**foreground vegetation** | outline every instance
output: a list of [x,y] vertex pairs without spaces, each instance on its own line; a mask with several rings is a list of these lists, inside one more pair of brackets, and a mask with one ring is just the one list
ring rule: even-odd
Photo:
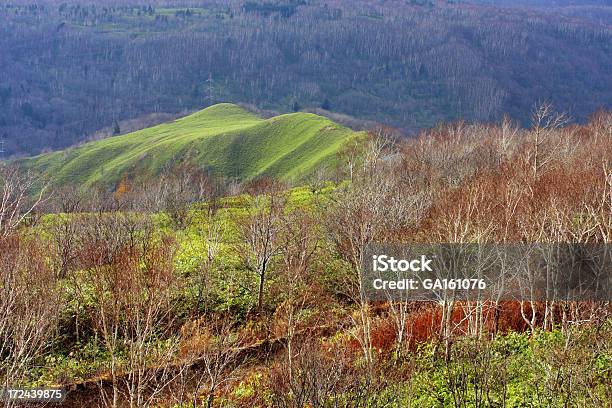
[[[364,247],[373,242],[556,242],[609,243],[612,235],[612,114],[596,113],[586,126],[563,126],[565,118],[544,105],[535,110],[531,129],[523,130],[506,121],[497,126],[455,124],[436,127],[413,140],[394,140],[381,130],[346,144],[338,155],[336,173],[295,188],[264,177],[234,188],[234,195],[219,180],[192,166],[179,167],[145,183],[126,180],[112,192],[64,187],[22,220],[10,216],[23,201],[10,198],[1,227],[2,295],[0,299],[0,364],[3,384],[65,385],[71,389],[67,403],[76,406],[371,407],[606,406],[612,398],[612,325],[609,302],[369,302],[358,289]],[[3,167],[4,189],[8,197],[20,197],[34,179]]]

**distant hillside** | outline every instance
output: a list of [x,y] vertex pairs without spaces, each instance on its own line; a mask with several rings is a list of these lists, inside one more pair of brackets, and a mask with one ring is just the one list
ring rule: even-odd
[[[505,114],[528,126],[533,105],[548,100],[560,111],[567,112],[575,121],[583,121],[599,108],[612,109],[612,8],[608,0],[356,0],[347,1],[259,0],[153,0],[128,2],[120,0],[21,0],[0,2],[0,138],[4,139],[4,156],[37,154],[70,146],[88,139],[92,133],[125,121],[163,112],[172,115],[206,106],[214,101],[247,102],[263,110],[286,111],[318,109],[393,126],[411,134],[439,123],[461,119],[472,122],[500,121]],[[557,7],[552,4],[577,4],[581,6]]]
[[244,180],[263,175],[267,175],[286,180],[298,179],[312,172],[316,167],[332,160],[339,147],[356,133],[323,117],[308,113],[294,113],[263,119],[236,105],[224,103],[215,105],[175,121],[127,134],[87,143],[77,147],[41,155],[23,160],[25,167],[46,173],[59,185],[67,183],[89,185],[99,182],[110,187],[116,184],[124,175],[153,176],[165,168],[184,162],[189,162],[208,169],[217,174]]
[[550,7],[581,6],[592,6],[594,5],[609,6],[609,0],[463,0],[464,3],[486,4],[510,6],[523,6],[546,7]]

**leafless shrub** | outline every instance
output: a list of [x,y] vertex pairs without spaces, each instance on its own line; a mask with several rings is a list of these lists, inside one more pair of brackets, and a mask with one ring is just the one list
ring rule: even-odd
[[176,317],[173,313],[175,297],[182,283],[174,272],[173,261],[175,246],[172,238],[165,236],[157,237],[153,236],[151,225],[140,216],[124,214],[104,214],[93,217],[84,229],[84,241],[88,246],[80,259],[86,290],[78,292],[91,298],[95,304],[93,320],[96,324],[94,329],[99,335],[110,357],[110,376],[112,384],[112,394],[108,395],[107,390],[102,386],[102,399],[105,405],[116,407],[120,402],[120,397],[123,392],[130,406],[149,406],[155,402],[160,393],[171,381],[172,374],[168,369],[176,354],[178,342],[170,335]]
[[[14,387],[22,385],[28,378],[28,371],[36,360],[41,357],[55,330],[62,305],[60,292],[54,272],[46,265],[44,250],[34,238],[14,235],[0,238],[0,379],[2,387]],[[4,402],[10,405],[9,401]]]
[[181,328],[181,339],[180,358],[191,366],[190,369],[184,370],[176,381],[178,385],[174,391],[174,399],[178,404],[191,403],[197,406],[200,396],[204,395],[206,399],[206,407],[211,408],[214,404],[215,394],[225,384],[235,379],[233,374],[241,367],[243,347],[247,339],[243,332],[234,329],[234,326],[230,319],[219,317],[197,319],[188,323]]
[[299,408],[308,406],[317,407],[324,406],[332,396],[341,379],[341,367],[335,365],[334,361],[323,355],[320,351],[320,346],[314,342],[301,345],[292,365],[280,365],[273,371],[271,385],[274,397],[274,403],[275,407]]
[[491,399],[492,395],[502,396],[500,403],[504,406],[507,402],[507,387],[510,380],[508,370],[508,365],[504,356],[495,350],[491,342],[486,339],[463,338],[457,341],[453,348],[452,355],[446,362],[446,379],[453,401],[454,406],[465,406],[471,404],[475,406],[488,406],[498,402]]

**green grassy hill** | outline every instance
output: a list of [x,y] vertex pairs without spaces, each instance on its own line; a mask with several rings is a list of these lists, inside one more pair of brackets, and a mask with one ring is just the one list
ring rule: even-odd
[[70,149],[44,154],[23,160],[23,164],[27,167],[50,175],[57,184],[76,184],[89,185],[98,182],[111,186],[117,183],[124,174],[143,176],[153,176],[165,168],[184,162],[190,162],[209,169],[216,174],[246,180],[265,175],[287,180],[297,180],[309,174],[316,168],[333,160],[337,151],[344,142],[358,134],[323,117],[308,113],[287,114],[267,119],[263,119],[234,104],[218,104],[175,121],[127,134],[87,143]]

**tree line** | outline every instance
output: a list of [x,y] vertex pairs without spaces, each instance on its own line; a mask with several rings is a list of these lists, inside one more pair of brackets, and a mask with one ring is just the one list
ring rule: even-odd
[[438,3],[433,6],[408,4],[398,7],[388,2],[330,2],[319,4],[294,1],[268,2],[213,1],[202,4],[191,2],[142,2],[129,6],[111,3],[43,2],[32,5],[3,4],[0,8],[0,49],[4,63],[0,75],[0,135],[5,139],[5,156],[36,153],[48,148],[55,149],[83,141],[92,133],[121,121],[155,113],[175,114],[223,101],[251,103],[261,108],[282,111],[317,107],[394,126],[410,134],[439,122],[463,118],[470,121],[498,121],[506,112],[527,126],[531,106],[541,98],[552,101],[579,122],[600,107],[606,108],[610,100],[610,27],[585,17],[522,7],[506,9]]

